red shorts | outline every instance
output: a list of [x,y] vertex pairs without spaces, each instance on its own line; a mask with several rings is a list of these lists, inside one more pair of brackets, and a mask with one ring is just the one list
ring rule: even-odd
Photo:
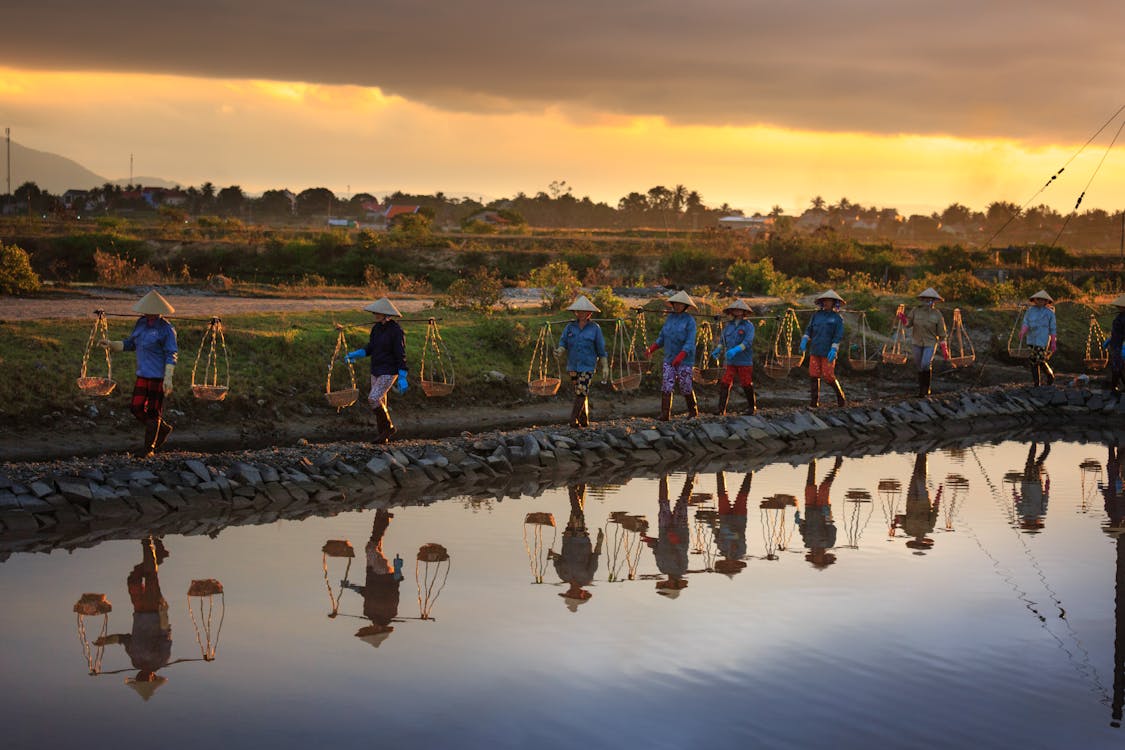
[[742,387],[749,387],[753,385],[753,366],[726,365],[720,381],[725,385],[733,385],[736,378]]
[[835,375],[834,370],[835,366],[835,362],[829,361],[826,357],[809,354],[809,375],[813,378],[822,378],[831,383],[835,381]]

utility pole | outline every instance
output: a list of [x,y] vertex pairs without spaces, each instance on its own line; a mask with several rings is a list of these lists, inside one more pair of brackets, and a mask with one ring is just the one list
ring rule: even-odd
[[11,194],[11,150],[10,127],[5,127],[6,147],[6,156],[7,188],[6,193],[9,197]]
[[129,186],[132,187],[133,183],[133,175],[134,169],[133,152],[130,155],[129,181]]

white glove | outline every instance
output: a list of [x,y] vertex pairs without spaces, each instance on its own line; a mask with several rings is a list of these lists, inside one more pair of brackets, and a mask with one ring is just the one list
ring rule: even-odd
[[610,368],[609,364],[608,359],[603,359],[601,368],[602,378],[603,381],[608,381],[610,378]]
[[166,364],[164,370],[163,389],[165,395],[170,395],[173,391],[173,375],[175,366],[172,364]]
[[561,358],[566,355],[567,351],[565,347],[560,346],[555,349],[555,353],[556,357]]
[[116,352],[124,351],[124,341],[102,339],[98,343],[100,347]]

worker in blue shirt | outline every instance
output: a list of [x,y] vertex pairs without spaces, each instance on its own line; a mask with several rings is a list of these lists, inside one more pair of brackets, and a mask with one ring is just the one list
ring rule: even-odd
[[1052,308],[1053,298],[1043,289],[1030,296],[1031,305],[1025,312],[1020,331],[1020,338],[1025,340],[1030,351],[1028,359],[1034,385],[1038,386],[1043,384],[1050,385],[1054,383],[1054,374],[1047,362],[1049,357],[1057,348],[1057,330],[1055,313]]
[[100,346],[116,352],[133,350],[136,354],[136,378],[129,411],[145,426],[144,443],[134,455],[141,458],[147,457],[164,444],[173,427],[163,420],[164,400],[173,391],[173,376],[178,354],[178,348],[175,328],[162,316],[172,314],[175,310],[165,298],[153,289],[131,308],[141,314],[130,335],[124,340],[100,340]]
[[698,307],[689,295],[681,289],[666,301],[671,309],[655,342],[646,349],[646,357],[650,357],[656,349],[663,347],[665,351],[662,372],[662,395],[660,420],[665,421],[670,420],[674,390],[679,390],[684,397],[688,408],[688,417],[698,417],[698,405],[693,389],[693,371],[696,349],[697,325],[694,318],[686,309]]
[[384,297],[362,308],[374,315],[374,323],[371,329],[368,344],[363,348],[347,353],[348,363],[369,356],[371,360],[371,385],[368,399],[376,419],[377,434],[374,443],[387,443],[397,431],[390,417],[387,400],[389,391],[396,383],[400,394],[404,394],[408,389],[407,377],[408,373],[405,356],[405,333],[395,318],[402,316],[388,298]]
[[748,413],[752,415],[756,412],[756,397],[753,381],[753,343],[755,331],[754,323],[746,318],[752,310],[743,300],[736,299],[725,308],[723,312],[731,317],[721,328],[718,344],[711,353],[712,358],[718,359],[721,354],[725,357],[725,368],[720,380],[719,398],[716,414],[725,415],[731,390],[736,378],[742,387],[748,402]]
[[1103,345],[1108,349],[1109,359],[1110,379],[1109,388],[1110,392],[1120,395],[1122,388],[1125,388],[1125,294],[1121,294],[1110,303],[1119,310],[1112,323],[1110,336]]
[[838,310],[845,302],[834,290],[828,290],[817,297],[815,301],[819,309],[813,314],[800,342],[800,351],[809,353],[810,405],[815,408],[819,404],[820,378],[824,379],[835,389],[838,406],[844,406],[846,401],[844,392],[835,375],[835,364],[844,332],[843,319]]
[[566,325],[560,337],[556,351],[558,357],[566,356],[566,367],[574,389],[574,399],[569,422],[572,427],[582,428],[589,426],[588,394],[591,381],[600,358],[603,381],[609,379],[609,359],[600,325],[592,320],[592,315],[600,311],[585,295],[580,295],[567,309],[574,312],[576,319]]

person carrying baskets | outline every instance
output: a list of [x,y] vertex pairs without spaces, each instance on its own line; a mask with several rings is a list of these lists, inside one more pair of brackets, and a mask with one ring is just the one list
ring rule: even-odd
[[945,299],[931,286],[917,296],[921,303],[912,309],[909,314],[902,313],[899,318],[903,325],[912,328],[912,341],[918,376],[918,397],[926,397],[930,395],[933,357],[936,349],[940,350],[945,360],[951,359],[946,339],[948,332],[943,314],[934,306]]
[[129,336],[123,340],[100,340],[99,345],[114,352],[131,351],[136,352],[136,379],[130,403],[130,412],[145,426],[144,443],[133,455],[142,458],[147,457],[162,446],[174,427],[163,420],[164,398],[173,392],[173,375],[178,355],[178,347],[175,329],[164,316],[174,312],[174,308],[154,289],[133,305],[132,310],[141,314]]
[[835,389],[838,406],[844,406],[846,401],[844,392],[835,375],[835,363],[844,332],[843,318],[837,310],[845,301],[833,290],[828,290],[818,296],[815,300],[818,309],[812,316],[800,342],[800,351],[809,353],[810,406],[817,407],[819,403],[820,379],[824,379]]
[[1020,338],[1026,340],[1030,352],[1028,360],[1034,386],[1038,386],[1043,384],[1050,385],[1054,383],[1054,374],[1047,361],[1049,354],[1057,350],[1057,335],[1056,316],[1054,310],[1049,306],[1055,300],[1044,290],[1040,290],[1029,298],[1031,305],[1025,312],[1020,330]]
[[723,326],[720,332],[718,344],[710,355],[717,360],[720,354],[725,354],[725,369],[720,379],[719,398],[716,414],[725,415],[731,390],[736,379],[742,387],[748,402],[748,414],[752,415],[756,413],[756,398],[753,381],[753,343],[755,332],[755,325],[746,317],[753,310],[743,301],[737,298],[722,311],[731,317]]
[[377,427],[376,443],[387,443],[397,431],[390,417],[387,401],[389,391],[396,383],[400,394],[404,394],[408,389],[407,377],[408,373],[405,355],[405,333],[395,318],[402,316],[388,298],[384,297],[362,308],[373,314],[374,321],[366,347],[347,353],[347,361],[351,362],[364,357],[371,357],[371,386],[368,399],[376,419]]
[[588,392],[599,358],[603,380],[609,380],[609,359],[602,331],[598,323],[592,321],[592,315],[600,311],[585,295],[580,295],[567,309],[574,312],[575,320],[568,323],[563,330],[555,354],[560,358],[566,355],[566,367],[574,389],[574,399],[569,422],[570,426],[580,428],[589,426]]
[[660,419],[667,422],[671,417],[673,393],[677,388],[686,400],[689,418],[698,417],[698,405],[693,389],[693,371],[697,331],[697,325],[693,316],[685,311],[697,307],[689,295],[681,290],[668,299],[667,303],[671,309],[656,340],[644,352],[649,359],[657,348],[664,347],[665,351],[662,372],[662,395]]
[[1125,387],[1125,294],[1121,294],[1110,303],[1119,310],[1111,325],[1110,337],[1102,344],[1108,350],[1110,374],[1109,391],[1119,395]]

